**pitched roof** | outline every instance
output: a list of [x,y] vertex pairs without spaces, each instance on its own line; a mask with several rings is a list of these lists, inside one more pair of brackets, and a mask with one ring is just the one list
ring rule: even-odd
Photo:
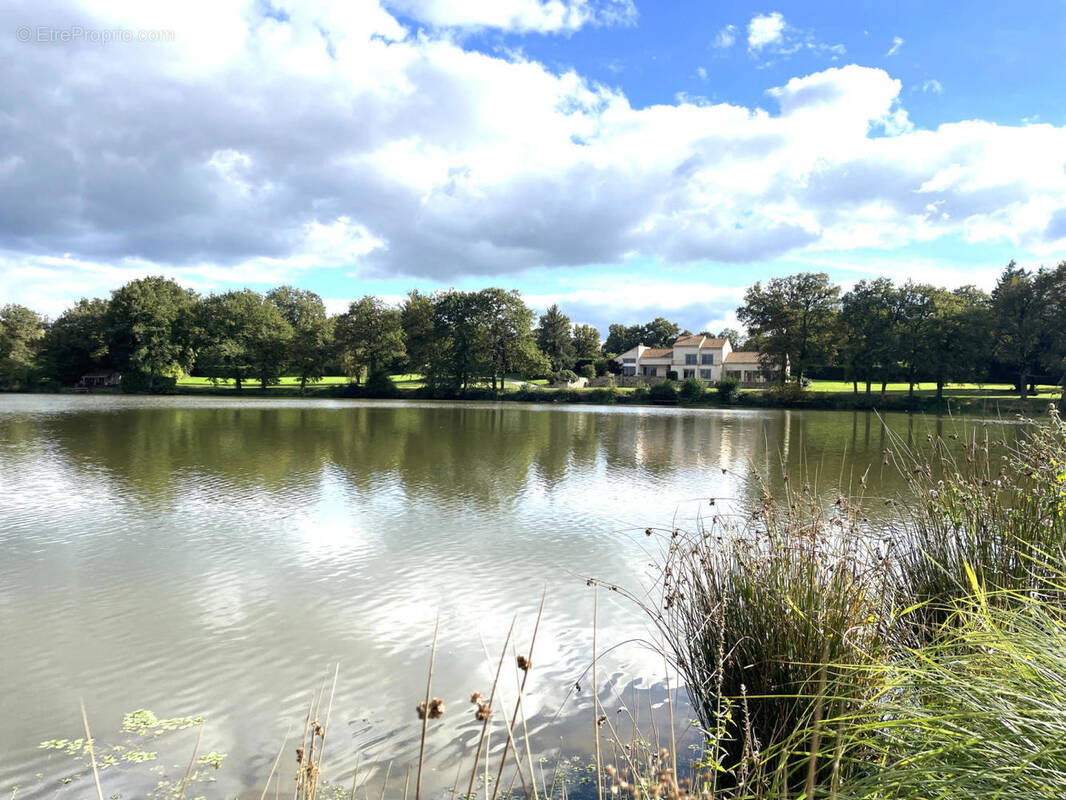
[[703,335],[691,335],[679,337],[674,343],[674,347],[683,347],[687,346],[720,348],[725,344],[726,339],[708,337]]
[[733,351],[726,356],[725,363],[738,363],[750,364],[761,363],[762,353],[755,351]]
[[672,357],[672,349],[652,348],[646,348],[641,355],[641,359],[652,358],[667,358]]

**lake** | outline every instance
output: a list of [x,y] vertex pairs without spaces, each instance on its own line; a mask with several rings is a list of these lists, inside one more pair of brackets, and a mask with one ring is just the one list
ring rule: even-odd
[[[543,747],[581,750],[591,731],[592,699],[582,672],[590,665],[594,590],[585,585],[590,576],[636,588],[645,580],[652,557],[646,526],[692,526],[711,505],[760,496],[752,467],[778,488],[784,474],[805,478],[827,495],[855,487],[868,468],[868,494],[891,496],[903,488],[899,476],[881,463],[887,435],[878,416],[863,412],[544,406],[517,404],[0,395],[0,792],[20,785],[19,797],[56,796],[58,776],[72,772],[69,759],[37,747],[42,740],[82,736],[79,700],[84,699],[97,742],[117,743],[123,712],[146,707],[161,716],[204,715],[202,748],[229,754],[208,796],[257,796],[289,728],[299,738],[310,698],[340,665],[327,748],[327,775],[346,784],[354,768],[377,774],[389,759],[397,772],[417,759],[419,724],[414,709],[424,691],[434,620],[441,620],[433,691],[449,704],[444,720],[431,726],[429,788],[451,785],[457,759],[469,760],[478,732],[468,700],[471,690],[488,693],[501,643],[515,614],[519,653],[525,651],[542,591],[546,601],[524,708],[533,736]],[[648,648],[628,643],[606,655],[601,671],[603,706],[663,704],[663,659]],[[642,617],[615,594],[599,589],[600,649],[648,635]],[[985,421],[897,415],[886,420],[893,433],[920,444],[927,435],[980,428]],[[104,792],[135,791],[135,778],[104,772]],[[183,775],[192,743],[186,737],[167,774]],[[513,703],[514,677],[503,685]]]

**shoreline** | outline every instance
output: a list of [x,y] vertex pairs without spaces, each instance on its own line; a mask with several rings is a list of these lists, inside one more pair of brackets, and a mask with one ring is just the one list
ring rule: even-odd
[[[773,409],[925,413],[948,415],[956,413],[1002,414],[1045,412],[1050,403],[1062,404],[1061,397],[1031,397],[1024,400],[1010,396],[965,396],[961,397],[894,394],[864,393],[808,391],[783,397],[771,391],[743,391],[735,402],[722,402],[711,389],[705,398],[696,401],[656,402],[645,396],[637,398],[630,392],[608,389],[525,388],[494,392],[489,389],[475,389],[459,395],[435,397],[423,388],[398,388],[392,394],[372,393],[350,385],[329,384],[309,387],[302,393],[296,387],[278,386],[267,389],[247,387],[239,392],[231,386],[178,387],[168,392],[155,394],[133,393],[127,396],[198,396],[237,399],[360,399],[412,401],[423,400],[458,402],[520,402],[557,405],[674,407],[694,409]],[[3,392],[7,394],[76,395],[125,395],[120,389],[100,389],[90,392],[80,392],[64,388],[57,392]]]

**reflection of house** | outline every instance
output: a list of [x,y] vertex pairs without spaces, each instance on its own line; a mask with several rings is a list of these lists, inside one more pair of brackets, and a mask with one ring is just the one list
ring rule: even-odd
[[615,358],[623,377],[650,378],[668,378],[672,372],[678,381],[693,377],[709,382],[720,380],[724,375],[733,375],[743,383],[765,383],[766,379],[760,367],[760,354],[756,352],[733,352],[728,340],[700,335],[691,335],[678,338],[670,349],[654,348],[638,345]]
[[115,387],[120,385],[121,375],[122,374],[112,369],[101,369],[85,373],[81,378],[76,385],[76,388],[90,390],[96,388]]

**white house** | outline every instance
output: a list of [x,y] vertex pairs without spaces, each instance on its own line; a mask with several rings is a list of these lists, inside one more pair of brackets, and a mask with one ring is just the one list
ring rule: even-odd
[[763,383],[767,381],[760,367],[760,354],[756,352],[733,352],[728,339],[710,337],[702,335],[689,335],[678,338],[671,348],[651,348],[640,344],[613,359],[621,366],[621,375],[629,377],[668,378],[670,373],[675,373],[678,380],[694,377],[709,382],[719,381],[725,375],[735,376],[743,383]]

